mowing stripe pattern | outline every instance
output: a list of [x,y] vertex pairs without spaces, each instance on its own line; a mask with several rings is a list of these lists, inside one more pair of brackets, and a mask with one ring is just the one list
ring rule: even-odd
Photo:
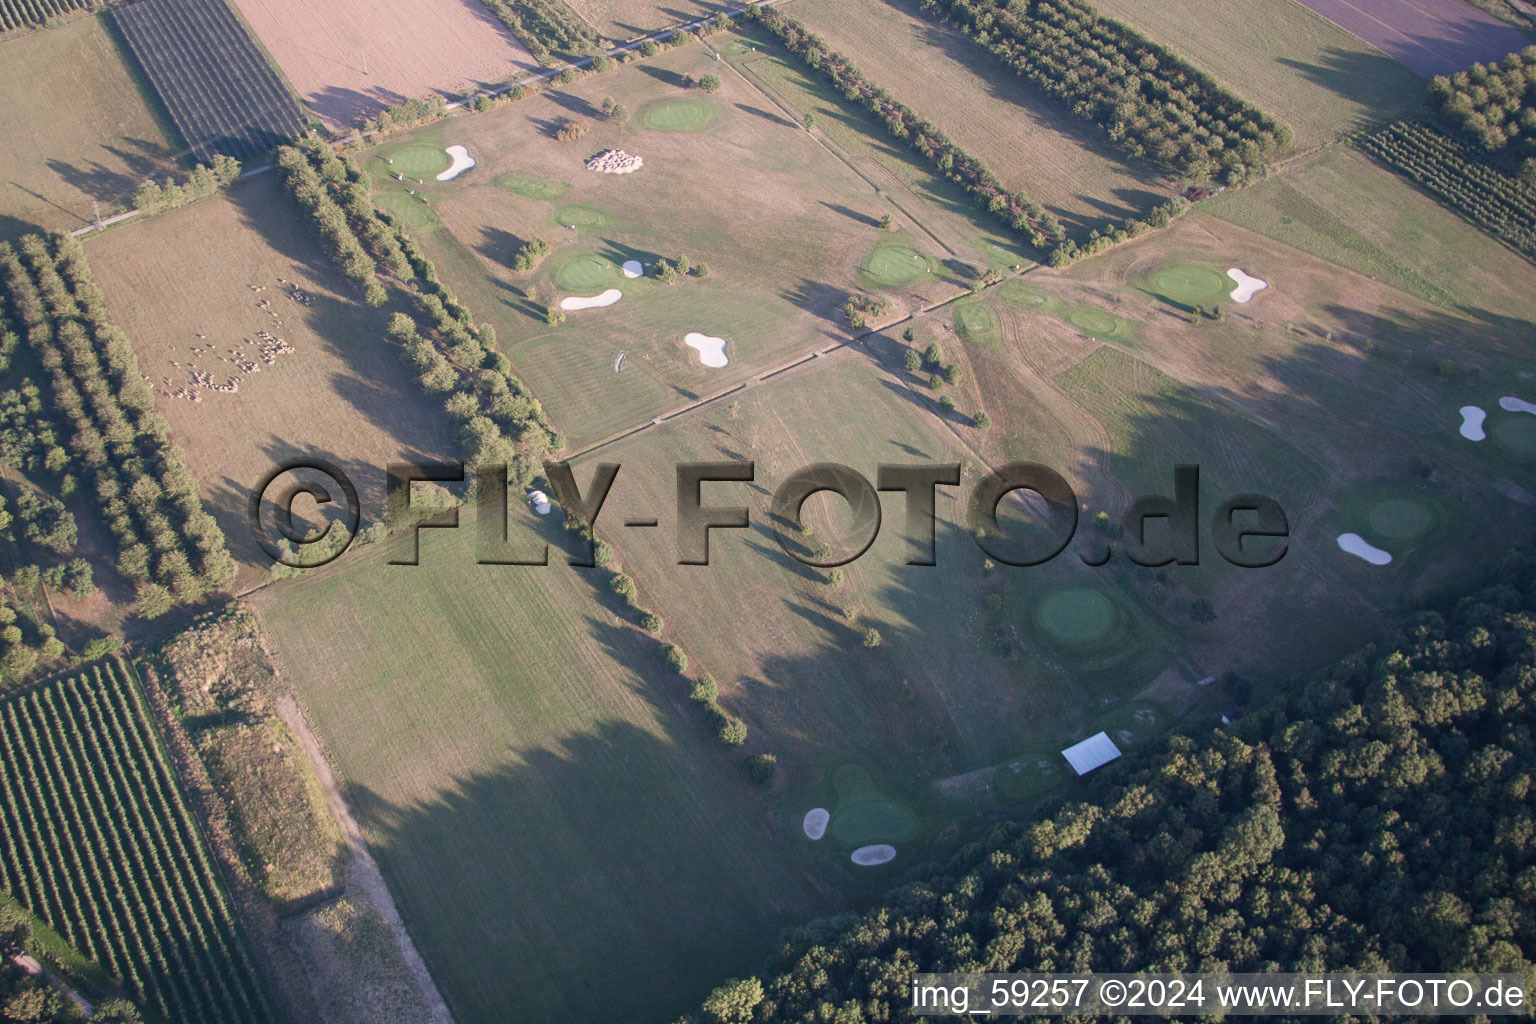
[[304,133],[303,111],[225,0],[142,0],[114,11],[112,17],[183,138],[201,163],[211,163],[215,153],[240,159],[271,149]]
[[199,832],[161,752],[142,698],[122,668],[106,662],[70,678],[54,680],[0,702],[0,885],[75,946],[125,982],[141,1002],[178,1024],[254,1024],[275,1019]]

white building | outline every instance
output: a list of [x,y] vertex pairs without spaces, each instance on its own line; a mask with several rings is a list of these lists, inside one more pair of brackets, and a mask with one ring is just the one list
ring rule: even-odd
[[1121,752],[1107,734],[1102,731],[1076,744],[1065,749],[1061,752],[1077,775],[1082,776],[1103,765],[1120,757]]

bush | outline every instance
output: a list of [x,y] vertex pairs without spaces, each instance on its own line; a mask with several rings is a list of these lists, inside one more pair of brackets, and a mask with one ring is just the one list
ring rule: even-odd
[[567,120],[556,132],[555,137],[558,141],[565,142],[573,141],[586,135],[591,129],[591,123],[584,120]]
[[956,408],[956,404],[954,398],[949,395],[944,395],[939,399],[939,404],[944,413],[948,414],[954,412]]
[[866,629],[863,634],[862,645],[866,648],[876,648],[880,646],[883,639],[878,630],[871,627]]
[[727,719],[724,725],[720,727],[717,734],[720,741],[728,747],[738,747],[746,742],[748,731],[744,723],[737,719]]
[[776,756],[767,752],[751,755],[745,759],[745,765],[748,776],[753,782],[759,785],[766,786],[772,783],[776,772]]
[[715,702],[718,696],[718,687],[714,677],[706,673],[691,683],[688,697],[692,701],[704,704],[711,704]]
[[558,77],[559,84],[568,85],[574,82],[581,77],[581,73],[576,67],[567,67],[561,71]]
[[940,390],[944,384],[944,379],[942,375],[938,374],[932,374],[929,379],[929,386],[931,390]]
[[688,664],[688,658],[685,652],[674,643],[665,643],[662,648],[663,656],[668,665],[675,671],[681,674],[686,672]]
[[712,93],[721,87],[721,81],[719,77],[713,74],[706,74],[700,78],[698,85],[701,89],[707,93]]
[[593,554],[594,552],[594,563],[599,567],[606,566],[612,561],[613,555],[613,548],[605,541],[599,539],[594,542]]
[[944,375],[947,382],[952,385],[957,385],[963,377],[963,369],[957,364],[952,364],[944,370]]
[[932,342],[926,348],[923,355],[923,361],[925,365],[936,368],[942,366],[943,362],[943,355],[942,350],[937,342]]
[[551,326],[560,324],[565,322],[566,316],[565,312],[556,306],[552,305],[546,307],[545,320]]
[[978,411],[973,418],[973,425],[978,429],[985,429],[989,427],[991,422],[990,416],[984,411]]
[[[916,372],[920,370],[922,366],[922,359],[916,350],[908,348],[904,354],[903,360],[905,369],[910,372]],[[907,333],[912,333],[909,327]]]
[[660,615],[649,611],[642,611],[638,617],[638,625],[646,632],[652,634],[659,634],[664,626],[664,621]]
[[659,51],[659,46],[654,40],[648,39],[640,45],[640,52],[642,56],[647,58],[655,56]]
[[699,261],[693,265],[693,275],[699,278],[704,278],[709,276],[710,270],[707,263],[703,261]]
[[628,599],[634,598],[636,594],[636,586],[632,578],[623,573],[615,573],[610,577],[609,584],[611,589],[616,593]]

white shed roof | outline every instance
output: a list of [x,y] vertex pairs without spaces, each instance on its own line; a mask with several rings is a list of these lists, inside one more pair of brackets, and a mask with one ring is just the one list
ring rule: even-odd
[[1061,752],[1076,773],[1081,776],[1121,756],[1121,752],[1107,734],[1102,731],[1076,744],[1065,749]]

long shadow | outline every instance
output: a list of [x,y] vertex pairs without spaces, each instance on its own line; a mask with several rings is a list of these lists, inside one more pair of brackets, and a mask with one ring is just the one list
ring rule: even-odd
[[481,241],[475,248],[478,253],[488,260],[509,270],[513,269],[514,258],[527,240],[500,227],[489,226],[481,228]]
[[751,105],[740,103],[736,103],[734,108],[745,113],[765,119],[775,124],[792,128],[799,128],[800,126],[779,114]]
[[[1322,54],[1323,63],[1313,63],[1289,57],[1276,57],[1277,63],[1294,71],[1310,82],[1353,102],[1366,103],[1360,94],[1360,83],[1372,81],[1405,81],[1405,66],[1386,54],[1328,47]],[[1427,93],[1428,82],[1424,81],[1419,89],[1394,94],[1392,107],[1373,107],[1363,114],[1355,126],[1362,127],[1417,105]]]
[[798,284],[780,292],[781,297],[788,300],[798,308],[829,322],[836,322],[840,311],[848,296],[847,292],[835,286],[802,278]]
[[672,70],[650,64],[637,64],[636,67],[645,75],[669,85],[680,87],[684,85],[685,76]]
[[871,215],[853,209],[841,204],[829,203],[822,200],[820,205],[865,226],[880,227],[879,219]]

